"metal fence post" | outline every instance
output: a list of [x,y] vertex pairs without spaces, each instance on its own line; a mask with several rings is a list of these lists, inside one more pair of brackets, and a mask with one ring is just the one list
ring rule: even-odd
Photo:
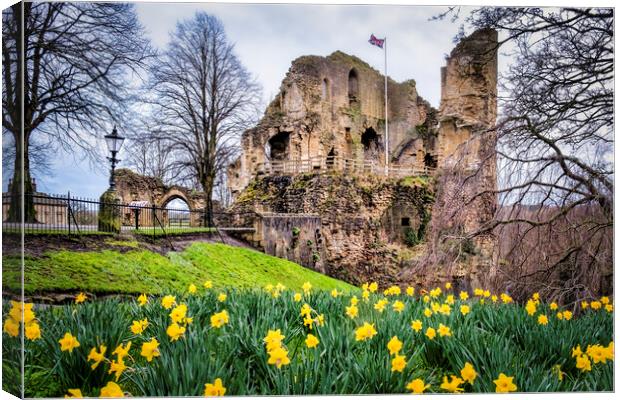
[[68,230],[68,234],[71,235],[71,208],[70,195],[70,191],[68,191],[67,200],[67,216]]

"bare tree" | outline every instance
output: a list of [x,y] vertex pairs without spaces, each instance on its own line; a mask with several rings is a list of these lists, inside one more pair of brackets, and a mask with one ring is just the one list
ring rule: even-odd
[[134,168],[140,174],[157,178],[166,184],[178,183],[183,180],[181,171],[173,166],[174,158],[174,154],[170,150],[170,144],[164,139],[152,138],[148,138],[130,139],[125,152],[128,155],[126,164]]
[[205,193],[207,223],[212,224],[213,203],[212,196],[218,174],[223,173],[237,147],[240,133],[256,121],[258,104],[261,97],[260,88],[236,56],[233,45],[228,41],[222,24],[217,18],[201,12],[188,20],[178,23],[166,50],[151,68],[152,76],[150,87],[153,93],[154,117],[160,126],[151,133],[153,138],[166,139],[175,155],[174,167],[191,173]]
[[[500,262],[497,271],[497,284],[510,287],[517,293],[539,290],[566,303],[575,303],[581,299],[612,290],[613,247],[612,243],[613,219],[613,9],[594,9],[488,8],[473,10],[466,22],[474,28],[487,27],[497,29],[504,38],[500,42],[512,59],[509,69],[500,79],[500,116],[497,128],[497,152],[498,186],[495,191],[501,203],[496,218],[470,236],[492,232],[498,234]],[[471,200],[487,194],[479,191]]]
[[[149,42],[145,39],[132,5],[120,3],[60,2],[20,2],[3,11],[3,38],[2,45],[3,67],[3,131],[11,134],[16,147],[11,201],[9,220],[18,221],[22,218],[19,205],[23,184],[25,195],[32,192],[30,173],[31,147],[33,137],[44,135],[57,148],[72,154],[85,154],[92,159],[99,158],[95,140],[115,124],[122,126],[129,114],[125,112],[130,103],[132,82],[150,51]],[[24,220],[35,221],[35,215],[31,197],[25,196]]]

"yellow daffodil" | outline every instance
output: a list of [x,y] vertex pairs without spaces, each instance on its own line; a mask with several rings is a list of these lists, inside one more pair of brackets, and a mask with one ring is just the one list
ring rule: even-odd
[[553,302],[549,305],[549,308],[554,311],[558,309],[558,307],[557,303]]
[[140,334],[147,328],[148,324],[148,321],[145,317],[145,319],[137,321],[134,320],[130,329],[134,334]]
[[396,300],[393,304],[392,306],[393,310],[399,313],[403,311],[405,307],[405,305],[403,302]]
[[162,306],[166,309],[170,309],[175,304],[176,300],[177,299],[173,296],[171,295],[167,295],[163,297],[161,301]]
[[268,364],[272,365],[276,365],[280,369],[284,365],[290,364],[290,360],[288,357],[288,351],[281,347],[276,347],[278,348],[273,349],[269,354]]
[[440,386],[440,388],[452,393],[456,393],[461,392],[465,389],[459,387],[464,381],[456,376],[452,374],[450,382],[447,376],[444,376],[443,379],[442,383]]
[[425,384],[423,380],[418,378],[411,381],[407,384],[406,388],[410,390],[412,393],[417,394],[423,393],[426,389],[430,387],[430,385],[425,385]]
[[375,282],[373,282],[368,286],[368,290],[372,293],[376,292],[378,289],[378,284]]
[[30,340],[37,340],[41,338],[41,332],[39,324],[35,321],[33,321],[25,326],[25,336]]
[[227,298],[227,295],[224,293],[220,293],[217,298],[218,301],[221,302],[225,302]]
[[351,305],[357,305],[358,303],[359,302],[357,297],[356,296],[352,296],[354,297],[351,297],[350,302]]
[[159,342],[154,338],[152,338],[151,341],[142,344],[141,353],[140,355],[146,358],[148,362],[152,361],[154,357],[159,357],[160,355],[159,348]]
[[610,313],[613,312],[613,306],[612,304],[608,304],[604,306],[605,310]]
[[504,393],[513,392],[517,390],[517,386],[513,382],[514,377],[509,377],[502,373],[500,373],[498,379],[492,381],[496,384],[496,393]]
[[94,361],[94,364],[91,365],[91,369],[94,370],[105,358],[105,354],[107,347],[103,344],[99,346],[99,352],[97,352],[96,346],[91,349],[89,354],[87,358],[87,361]]
[[377,332],[374,327],[374,324],[369,324],[368,322],[364,322],[362,326],[357,328],[355,332],[355,340],[358,341],[364,341],[370,339],[375,336]]
[[75,303],[78,304],[82,303],[86,301],[87,297],[83,292],[80,292],[75,298]]
[[406,294],[409,296],[413,296],[415,292],[415,289],[413,287],[409,286],[406,289]]
[[426,309],[425,307],[424,313],[423,311],[425,317],[430,318],[433,314],[432,310],[427,307]]
[[589,307],[589,303],[586,301],[582,301],[581,304],[582,309],[584,309],[584,310],[588,308]]
[[606,305],[610,303],[609,297],[608,296],[605,296],[601,297],[599,301],[604,305]]
[[595,345],[589,345],[586,351],[587,354],[595,364],[602,363],[600,362],[605,363],[607,360],[606,354],[607,355],[606,349],[602,346],[601,346],[597,344]]
[[536,303],[532,300],[528,300],[525,308],[528,314],[529,315],[531,316],[535,314],[537,309]]
[[315,348],[319,343],[319,341],[317,337],[311,334],[308,334],[306,339],[305,342],[307,347],[310,348]]
[[594,310],[597,310],[601,308],[602,307],[601,302],[597,301],[593,301],[590,303],[590,307]]
[[450,282],[446,282],[448,283],[445,283],[445,288],[449,290],[450,288],[451,290],[452,286]]
[[119,359],[121,359],[127,356],[132,342],[130,341],[123,346],[123,344],[119,344],[113,352],[112,355],[117,355]]
[[454,296],[455,295],[449,295],[447,296],[445,301],[447,305],[453,305],[455,301]]
[[346,314],[349,318],[354,319],[358,314],[358,310],[357,306],[353,305],[352,305],[345,308],[346,312]]
[[293,297],[295,302],[300,302],[302,299],[302,295],[299,293],[295,293]]
[[146,295],[147,294],[141,294],[137,299],[138,302],[140,306],[143,306],[147,304],[148,303],[148,299]]
[[548,319],[546,315],[542,314],[538,316],[538,320],[537,320],[539,325],[547,325],[548,323]]
[[367,290],[364,290],[362,293],[362,298],[365,300],[363,301],[368,301],[370,294],[371,293]]
[[303,303],[305,304],[301,307],[300,315],[308,318],[311,316],[312,308],[307,303]]
[[114,373],[115,375],[115,381],[118,382],[118,380],[123,372],[127,369],[127,367],[124,362],[123,358],[120,357],[120,356],[116,358],[118,359],[112,361],[109,368],[108,374],[110,374]]
[[190,284],[188,288],[188,292],[191,294],[195,294],[197,292],[197,288],[194,284]]
[[383,312],[388,302],[388,300],[386,299],[381,299],[374,304],[374,309],[380,312]]
[[124,394],[122,390],[119,385],[114,382],[110,381],[102,388],[100,393],[100,397],[117,398],[124,397]]
[[557,319],[562,320],[564,319],[564,314],[561,312],[557,312],[556,315]]
[[532,295],[532,299],[535,301],[539,301],[540,297],[539,293],[537,292],[536,292]]
[[558,364],[557,364],[552,367],[552,373],[556,374],[558,376],[558,380],[561,381],[562,381],[565,374],[565,373],[561,371],[561,366]]
[[397,355],[392,359],[391,366],[391,371],[394,372],[402,372],[406,366],[407,362],[406,361],[406,357],[403,355]]
[[464,304],[460,306],[460,311],[462,315],[467,315],[470,311],[470,307],[468,305]]
[[419,320],[413,320],[411,323],[411,327],[415,332],[419,332],[422,328],[422,322]]
[[340,294],[337,289],[333,289],[330,293],[333,298],[337,298]]
[[281,347],[282,340],[286,337],[285,336],[281,334],[280,328],[276,330],[269,330],[267,336],[265,336],[263,340],[266,345],[268,351],[271,351],[276,348]]
[[387,346],[390,355],[397,355],[400,351],[402,349],[403,343],[399,340],[397,336],[393,336],[389,342],[388,342]]
[[221,379],[220,378],[216,378],[214,382],[215,383],[206,383],[205,385],[204,396],[207,397],[220,396],[224,396],[226,392],[226,388],[224,387]]
[[463,291],[461,291],[459,295],[460,299],[464,301],[468,299],[469,297],[468,293]]
[[80,346],[80,344],[77,339],[77,338],[71,335],[71,333],[67,332],[62,339],[58,340],[61,346],[61,351],[68,351],[72,354],[73,349]]
[[213,284],[211,280],[208,280],[204,282],[203,287],[206,289],[211,289],[213,286]]
[[435,338],[436,334],[435,328],[429,327],[426,331],[425,335],[431,340],[433,340]]
[[80,389],[79,388],[77,389],[68,389],[68,394],[63,397],[67,398],[83,398],[83,396]]
[[512,302],[513,300],[508,294],[504,293],[503,292],[500,296],[501,299],[503,303],[507,304]]
[[307,296],[310,292],[312,288],[312,284],[310,282],[307,281],[302,285],[302,289]]
[[450,328],[440,323],[438,330],[440,336],[442,337],[447,336],[451,336],[451,332]]
[[177,324],[178,323],[172,323],[172,324],[168,326],[166,332],[169,337],[171,342],[177,340],[183,336],[186,330],[186,328]]
[[572,311],[566,310],[562,312],[564,320],[571,320],[573,315]]
[[578,357],[582,355],[583,353],[580,347],[580,345],[575,346],[577,347],[572,348],[572,357]]
[[3,331],[13,337],[17,337],[19,334],[19,330],[20,326],[18,322],[11,317],[9,316],[5,321],[3,329]]
[[175,307],[174,307],[169,315],[173,323],[180,323],[185,319],[187,311],[187,305],[183,304],[181,304]]
[[468,362],[466,362],[463,369],[461,369],[461,377],[462,377],[464,381],[468,382],[472,385],[477,376],[477,374],[474,368],[473,369],[473,365]]
[[216,328],[220,328],[229,322],[229,316],[226,310],[223,310],[222,312],[216,313],[210,317],[211,327]]
[[591,364],[589,358],[585,354],[576,357],[576,368],[583,372],[590,371],[591,371]]

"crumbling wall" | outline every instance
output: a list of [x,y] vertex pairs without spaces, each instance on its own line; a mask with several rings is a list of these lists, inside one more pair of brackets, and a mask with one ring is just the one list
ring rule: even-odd
[[[272,176],[253,180],[239,196],[231,211],[238,213],[256,210],[261,214],[269,216],[276,222],[266,222],[269,227],[265,230],[260,225],[258,231],[272,237],[260,239],[265,252],[287,258],[352,283],[360,283],[365,279],[373,279],[385,284],[399,280],[402,264],[401,254],[418,243],[407,244],[405,240],[406,227],[402,227],[402,219],[407,218],[411,228],[422,233],[419,242],[423,242],[434,198],[432,180],[428,178],[384,179],[372,176],[363,178],[333,173],[329,174],[306,174],[294,176]],[[309,247],[319,253],[320,263],[308,265],[307,258],[309,253],[307,240],[314,241]],[[295,225],[301,229],[298,244],[294,243],[292,234]],[[316,219],[303,219],[309,215],[317,215]],[[318,220],[321,227],[311,226]],[[292,251],[298,245],[300,254]]]
[[[228,184],[234,197],[248,184],[262,164],[270,161],[312,159],[318,164],[329,156],[372,162],[379,166],[385,165],[385,111],[384,76],[358,58],[338,51],[326,57],[304,56],[294,60],[281,86],[280,91],[267,108],[264,116],[256,127],[245,132],[241,138],[242,155],[228,168]],[[388,108],[389,152],[390,162],[396,165],[401,164],[401,156],[405,157],[408,165],[423,163],[423,157],[418,157],[418,151],[434,153],[434,142],[420,140],[412,158],[404,156],[403,149],[408,143],[420,138],[420,126],[433,127],[436,111],[418,95],[414,79],[398,83],[388,77]]]
[[[497,86],[497,31],[485,29],[475,32],[461,41],[447,59],[446,65],[442,70],[442,95],[438,118],[439,122],[438,141],[440,155],[436,199],[433,209],[426,264],[439,271],[446,277],[462,283],[466,288],[472,285],[483,285],[489,277],[493,267],[496,239],[492,233],[475,234],[482,231],[487,224],[493,220],[497,206],[495,190],[497,185],[495,147],[497,138],[495,133]],[[411,273],[421,273],[418,269]]]

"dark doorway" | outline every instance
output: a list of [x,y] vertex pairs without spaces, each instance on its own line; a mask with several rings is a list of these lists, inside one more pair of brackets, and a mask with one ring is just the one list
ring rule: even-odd
[[270,148],[270,156],[271,160],[286,160],[288,157],[288,151],[289,147],[290,135],[288,132],[280,132],[275,135],[268,141]]
[[378,158],[379,152],[379,139],[377,133],[371,126],[364,131],[361,138],[361,142],[363,146],[365,159],[373,159]]
[[356,70],[352,69],[349,73],[348,80],[348,88],[349,106],[355,106],[359,105],[359,89],[358,76]]
[[327,167],[327,169],[333,169],[333,165],[334,167],[336,153],[334,148],[331,148],[331,149],[327,155],[326,163]]
[[424,157],[424,163],[425,167],[433,169],[437,168],[437,164],[438,164],[437,160],[437,156],[434,156],[429,153],[426,153]]

